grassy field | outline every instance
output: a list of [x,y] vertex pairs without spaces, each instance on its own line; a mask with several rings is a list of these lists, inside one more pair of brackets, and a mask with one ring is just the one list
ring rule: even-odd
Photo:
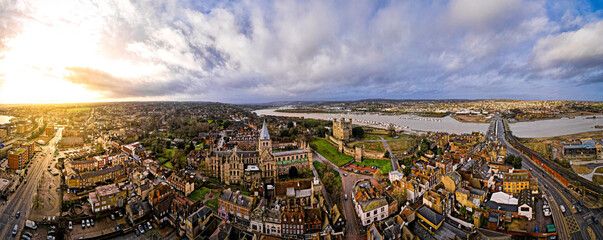
[[218,199],[216,196],[216,198],[209,200],[205,202],[205,205],[211,208],[213,210],[211,211],[217,212],[218,206]]
[[324,157],[338,166],[341,166],[348,162],[352,161],[354,158],[345,154],[338,152],[337,148],[329,143],[325,140],[321,139],[317,139],[317,140],[312,141],[311,145],[314,150],[315,150]]
[[544,156],[549,156],[551,155],[551,151],[549,145],[544,142],[532,141],[534,142],[530,142],[524,143],[525,146],[539,153]]
[[410,141],[389,141],[388,144],[393,154],[394,153],[402,153],[408,149],[410,144]]
[[371,134],[365,134],[364,138],[361,140],[381,140],[377,135]]
[[171,162],[167,162],[162,165],[168,168],[171,169],[173,168],[173,164],[172,166]]
[[80,112],[91,111],[91,108],[89,107],[81,107],[77,108],[71,108],[66,110],[66,111],[71,113],[72,112]]
[[355,142],[353,143],[349,144],[353,146],[356,145],[360,145],[364,146],[364,149],[367,150],[373,151],[384,152],[383,142]]
[[603,176],[599,175],[593,175],[593,183],[600,185],[603,185]]
[[573,165],[572,167],[577,174],[590,174],[592,171],[593,170],[586,167],[578,165]]
[[196,202],[197,201],[204,198],[206,194],[210,192],[212,190],[206,187],[202,187],[201,189],[197,189],[191,193],[188,197],[192,200]]
[[360,163],[355,163],[357,164],[371,166],[375,166],[379,167],[382,171],[384,173],[388,173],[391,171],[392,171],[391,161],[390,160],[376,159],[365,159]]

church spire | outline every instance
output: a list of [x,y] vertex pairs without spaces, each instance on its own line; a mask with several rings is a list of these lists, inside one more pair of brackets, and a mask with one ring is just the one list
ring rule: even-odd
[[262,129],[260,133],[260,140],[266,140],[270,139],[270,136],[267,128],[265,118],[264,120]]

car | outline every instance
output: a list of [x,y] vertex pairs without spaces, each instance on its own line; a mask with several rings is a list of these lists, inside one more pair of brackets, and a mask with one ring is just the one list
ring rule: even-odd
[[26,232],[23,234],[31,238],[33,237],[33,234],[30,232]]
[[566,211],[564,206],[562,205],[560,205],[560,211],[561,209],[562,213],[566,213],[564,212]]
[[20,239],[25,240],[31,240],[31,238],[25,235],[22,235]]
[[86,223],[86,227],[90,227],[90,222],[87,218]]
[[583,202],[582,201],[578,201],[578,202],[580,206],[584,206]]
[[138,225],[138,230],[142,233],[144,233],[144,227],[143,229],[142,225]]
[[344,172],[343,175],[344,177],[347,176],[347,173]]
[[18,211],[15,216],[15,218],[19,218],[20,216],[20,211]]
[[[57,239],[53,236],[47,236],[47,240],[54,240]],[[80,238],[81,240],[81,237]]]
[[566,193],[569,192],[569,191],[566,187],[564,190]]
[[68,226],[69,230],[72,230],[73,226],[72,225],[72,221],[69,221]]
[[116,231],[119,231],[120,229],[120,228],[117,224],[115,227]]
[[578,206],[576,206],[577,211],[580,213],[582,213],[582,209]]
[[149,222],[147,222],[147,225],[149,229],[152,229],[152,224]]
[[55,231],[51,230],[52,231],[48,231],[47,234],[48,235],[55,235]]
[[347,194],[345,194],[344,197],[345,200],[349,199],[348,198]]
[[18,231],[18,224],[15,224],[12,231],[12,235],[15,236],[16,236],[16,235]]
[[115,217],[112,213],[110,216],[111,220],[115,220]]
[[94,220],[92,219],[90,219],[90,224],[93,228],[94,224]]
[[596,216],[592,216],[592,219],[595,224],[599,224],[599,220]]
[[535,233],[539,233],[539,228],[537,227],[535,227]]
[[86,225],[84,220],[82,220],[81,225],[82,225],[82,229],[85,229]]
[[145,224],[142,224],[143,227],[145,231],[149,229],[148,228]]
[[140,236],[140,231],[137,229],[135,229],[135,232],[136,236]]

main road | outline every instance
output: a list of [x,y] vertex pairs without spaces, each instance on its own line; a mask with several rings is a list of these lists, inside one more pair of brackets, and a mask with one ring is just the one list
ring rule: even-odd
[[[493,118],[496,122],[496,137],[507,149],[507,153],[522,157],[522,169],[529,170],[533,177],[537,178],[540,185],[545,187],[541,189],[549,196],[552,196],[553,200],[557,205],[553,208],[554,219],[556,219],[555,225],[558,230],[560,235],[560,239],[566,239],[568,235],[570,239],[603,239],[603,225],[592,222],[592,216],[596,216],[600,220],[602,216],[600,209],[589,209],[582,206],[582,213],[577,212],[573,206],[578,203],[578,199],[568,191],[570,190],[557,181],[539,166],[529,158],[510,145],[506,140],[504,126],[501,118],[497,114]],[[562,204],[566,210],[564,214],[558,209]],[[594,236],[590,236],[589,228]],[[542,209],[536,209],[538,212]]]
[[[15,225],[19,225],[19,231],[22,231],[24,226],[25,221],[28,217],[32,206],[32,201],[37,189],[40,180],[43,173],[46,169],[56,150],[56,145],[62,134],[62,129],[59,129],[53,138],[49,141],[47,145],[42,147],[42,152],[32,159],[28,171],[25,184],[21,184],[8,201],[4,211],[0,217],[0,239],[9,239],[14,238],[12,235],[12,230]],[[21,215],[18,219],[15,216],[18,211]]]

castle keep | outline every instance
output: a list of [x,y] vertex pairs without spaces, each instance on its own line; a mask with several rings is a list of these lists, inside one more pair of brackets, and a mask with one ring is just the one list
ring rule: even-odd
[[350,139],[352,134],[352,121],[350,118],[347,122],[344,117],[339,120],[335,119],[333,119],[333,136],[338,140],[345,142],[349,142]]

